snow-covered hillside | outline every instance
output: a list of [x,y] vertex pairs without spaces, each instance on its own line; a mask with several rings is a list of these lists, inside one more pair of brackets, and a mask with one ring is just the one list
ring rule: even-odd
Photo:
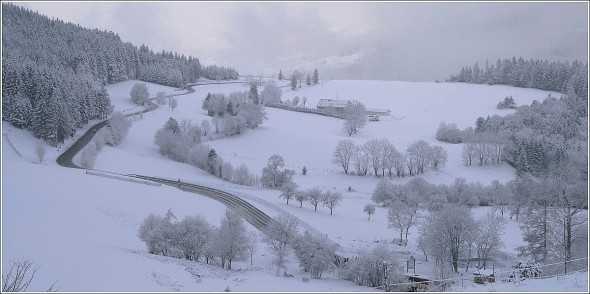
[[[223,291],[227,286],[233,291],[343,292],[376,291],[329,275],[320,280],[302,281],[308,274],[300,271],[295,258],[291,255],[288,270],[295,278],[277,277],[272,270],[270,254],[261,242],[254,257],[253,267],[249,262],[235,262],[232,272],[200,263],[150,255],[137,236],[138,226],[150,212],[164,214],[170,207],[179,219],[189,215],[201,214],[212,224],[218,225],[226,207],[208,198],[164,186],[154,186],[87,175],[85,171],[62,168],[55,164],[55,159],[63,149],[49,148],[45,162],[37,165],[33,150],[34,139],[31,134],[2,122],[2,266],[6,267],[11,259],[28,258],[40,267],[29,290],[40,291],[57,280],[61,291]],[[181,179],[226,188],[248,195],[249,201],[272,217],[286,210],[341,244],[342,252],[351,254],[371,247],[379,240],[392,239],[397,233],[387,228],[387,211],[381,208],[368,220],[362,210],[378,180],[373,177],[346,176],[331,161],[331,155],[338,141],[347,137],[339,119],[267,108],[268,119],[261,127],[238,136],[208,142],[224,159],[234,164],[245,163],[251,171],[259,174],[269,156],[275,153],[284,157],[288,168],[298,171],[306,165],[309,175],[297,175],[294,180],[304,188],[318,186],[343,191],[344,200],[331,217],[329,210],[320,207],[316,213],[307,203],[301,209],[293,202],[287,205],[278,197],[279,191],[235,187],[191,166],[174,162],[160,155],[154,143],[154,133],[171,117],[199,122],[209,118],[200,106],[207,93],[247,91],[249,87],[239,84],[197,86],[195,93],[177,97],[179,107],[172,110],[165,105],[134,120],[126,139],[117,147],[106,146],[98,156],[94,169],[126,174],[130,173]],[[509,165],[464,167],[459,159],[461,147],[436,141],[433,136],[440,121],[456,123],[460,128],[472,126],[478,116],[509,113],[495,109],[495,105],[506,96],[512,95],[518,105],[528,104],[535,99],[542,100],[549,92],[501,86],[363,81],[328,81],[322,85],[284,92],[282,100],[306,96],[311,107],[321,98],[357,99],[370,108],[389,108],[393,114],[377,122],[370,122],[353,138],[358,144],[372,138],[388,138],[400,150],[413,141],[422,139],[433,145],[442,145],[449,153],[449,164],[439,172],[427,171],[423,177],[433,183],[449,183],[459,176],[486,184],[495,179],[508,182],[514,175]],[[129,92],[136,80],[107,86],[116,110],[129,112],[138,108],[129,100]],[[416,247],[417,230],[411,229],[408,247],[393,245],[402,261],[412,254],[418,259],[417,271],[432,272],[432,266],[425,262]],[[511,259],[516,247],[523,245],[519,224],[507,219],[504,250],[506,259]],[[564,283],[568,288],[547,289],[557,291],[587,289],[588,281],[579,275]],[[152,97],[158,92],[179,93],[173,88],[147,84]],[[495,291],[523,291],[519,287],[507,288],[499,284],[494,286]],[[490,208],[474,209],[476,218],[486,213]],[[464,291],[488,291],[481,288],[465,288]],[[357,191],[344,191],[350,185]],[[394,182],[408,181],[405,177]],[[256,230],[247,223],[248,230]],[[20,155],[11,147],[9,140]]]

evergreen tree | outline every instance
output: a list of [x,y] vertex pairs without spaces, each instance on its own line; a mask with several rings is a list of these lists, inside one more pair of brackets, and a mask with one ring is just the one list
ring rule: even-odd
[[319,83],[319,78],[317,69],[315,69],[313,75],[313,84],[316,85]]
[[291,85],[291,90],[295,90],[297,86],[297,80],[295,74],[293,74],[291,78],[290,87]]
[[280,80],[283,80],[284,76],[283,78],[282,70],[281,69],[278,75],[278,79]]
[[311,83],[311,79],[309,75],[309,73],[306,78],[306,85],[309,85],[307,86],[311,85],[312,81]]
[[214,149],[211,149],[208,154],[206,166],[207,166],[207,170],[210,174],[215,175],[217,171],[216,167],[217,163],[217,159],[218,157]]
[[174,134],[180,134],[181,130],[180,123],[179,125],[178,121],[171,117],[170,117],[168,121],[165,123],[164,128],[170,131]]
[[254,102],[254,104],[258,105],[260,102],[260,98],[258,93],[257,86],[253,83],[250,88],[248,98]]

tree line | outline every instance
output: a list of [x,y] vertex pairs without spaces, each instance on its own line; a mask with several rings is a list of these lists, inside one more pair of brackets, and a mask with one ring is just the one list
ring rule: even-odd
[[[386,139],[372,139],[358,146],[350,139],[344,139],[339,142],[332,156],[332,162],[337,165],[342,167],[345,174],[355,174],[361,176],[368,175],[370,166],[373,170],[372,174],[378,177],[392,176],[403,177],[407,175],[412,176],[424,173],[426,167],[431,167],[437,169],[444,166],[447,160],[447,152],[441,146],[431,146],[426,142],[422,140],[414,142],[408,146],[405,153],[398,151],[393,144]],[[353,166],[354,171],[350,170]]]
[[510,59],[498,59],[495,64],[491,64],[486,60],[485,66],[481,67],[477,62],[472,66],[463,67],[458,75],[451,75],[447,82],[462,82],[478,84],[487,84],[491,85],[496,84],[510,85],[518,87],[534,88],[549,91],[554,91],[566,94],[571,86],[578,95],[587,90],[588,65],[576,60],[573,63],[556,61],[551,63],[546,60],[531,59],[527,60],[521,57],[513,57]]
[[[197,80],[202,74],[201,64],[197,58],[164,51],[155,53],[144,44],[138,48],[130,43],[124,43],[116,33],[86,28],[57,19],[52,19],[15,5],[2,3],[3,42],[2,59],[2,119],[11,123],[17,127],[31,130],[35,136],[44,140],[54,146],[75,134],[78,128],[94,119],[105,119],[113,111],[105,85],[131,79],[137,79],[169,86],[180,87]],[[226,76],[234,77],[237,73],[233,69],[211,67],[206,69],[207,75],[219,72],[232,72]]]
[[297,220],[291,216],[281,215],[274,217],[262,231],[260,236],[256,233],[247,230],[243,219],[237,211],[226,209],[225,213],[218,226],[211,225],[202,215],[186,216],[181,221],[177,219],[170,208],[163,217],[154,213],[149,214],[140,225],[138,231],[138,237],[145,243],[149,253],[186,259],[198,262],[203,261],[208,264],[216,264],[231,271],[233,262],[250,259],[250,265],[253,265],[253,256],[257,249],[259,241],[263,242],[274,257],[273,264],[276,268],[277,276],[287,263],[286,258],[293,249],[301,268],[310,274],[311,278],[320,279],[323,273],[336,267],[335,258],[338,245],[330,240],[324,235],[307,232],[299,233],[297,226]]

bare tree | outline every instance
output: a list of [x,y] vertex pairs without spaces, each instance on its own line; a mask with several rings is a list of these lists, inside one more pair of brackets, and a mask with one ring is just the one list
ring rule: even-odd
[[360,146],[355,146],[355,149],[353,157],[353,163],[356,169],[357,176],[358,175],[363,176],[367,174],[369,163],[369,155],[366,146],[366,144],[364,144]]
[[448,205],[438,211],[432,212],[425,221],[426,226],[422,228],[421,232],[426,243],[435,244],[434,246],[429,246],[432,255],[439,259],[443,254],[449,256],[452,263],[453,271],[457,272],[459,256],[469,247],[469,240],[473,235],[473,231],[476,230],[476,223],[469,209],[463,206]]
[[[2,292],[26,292],[35,275],[39,268],[40,267],[33,267],[33,262],[27,259],[20,259],[16,261],[11,260],[8,269],[4,268],[2,272]],[[55,288],[57,282],[56,280],[49,288],[44,291],[47,292],[55,292],[59,290],[58,288]]]
[[208,132],[210,129],[210,124],[208,120],[203,120],[201,123],[201,127],[203,131],[203,136],[206,136]]
[[308,197],[307,193],[305,191],[297,190],[294,192],[294,196],[295,200],[299,202],[300,204],[300,208],[302,207],[302,203],[306,201],[307,201]]
[[247,236],[246,243],[247,241],[246,245],[248,252],[250,256],[250,264],[252,267],[253,261],[253,255],[255,252],[257,248],[258,244],[258,234],[254,232],[249,232]]
[[447,161],[447,152],[443,147],[439,146],[433,146],[430,161],[431,164],[434,169],[437,170],[445,165]]
[[416,168],[416,174],[424,174],[424,167],[428,165],[433,153],[432,148],[428,143],[423,140],[419,140],[411,144],[407,149],[407,156],[413,160],[415,160]]
[[342,166],[344,170],[345,174],[348,174],[350,163],[354,155],[355,151],[355,145],[353,141],[349,139],[339,141],[336,149],[333,154],[332,162]]
[[473,159],[475,158],[476,154],[476,149],[477,145],[476,143],[468,142],[469,143],[464,143],[463,148],[462,155],[465,165],[469,165],[468,166],[472,165]]
[[404,242],[403,241],[403,235],[405,231],[406,243],[407,246],[407,237],[409,229],[414,226],[417,222],[417,208],[402,202],[397,201],[391,205],[388,211],[388,228],[395,228],[400,230],[400,243]]
[[292,181],[288,181],[282,185],[280,189],[282,193],[281,192],[280,197],[286,199],[287,205],[289,204],[289,200],[295,196],[295,193],[298,187],[298,185]]
[[47,151],[46,147],[46,143],[42,140],[40,139],[36,141],[34,147],[34,152],[39,161],[40,164],[43,160],[45,156]]
[[324,206],[329,208],[330,209],[330,213],[332,216],[333,212],[333,208],[339,205],[342,200],[342,193],[338,191],[327,191],[323,193],[322,201]]
[[376,209],[374,205],[372,204],[366,204],[363,210],[367,215],[368,213],[368,220],[370,220],[371,215],[375,214]]
[[323,193],[321,189],[317,187],[315,187],[306,191],[307,196],[307,200],[314,206],[314,211],[317,211],[317,207],[320,202],[321,202],[323,197]]
[[478,266],[485,268],[487,264],[486,261],[493,250],[501,249],[502,245],[501,235],[503,235],[505,226],[502,217],[498,216],[494,212],[489,212],[477,222],[478,229],[476,233],[474,242],[477,249],[477,253],[479,260]]

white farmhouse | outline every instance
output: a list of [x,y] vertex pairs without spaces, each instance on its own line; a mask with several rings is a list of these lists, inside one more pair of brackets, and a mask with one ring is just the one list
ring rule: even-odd
[[317,105],[317,109],[319,110],[323,110],[332,111],[343,113],[344,109],[347,105],[352,104],[349,100],[340,100],[324,99],[320,99]]

